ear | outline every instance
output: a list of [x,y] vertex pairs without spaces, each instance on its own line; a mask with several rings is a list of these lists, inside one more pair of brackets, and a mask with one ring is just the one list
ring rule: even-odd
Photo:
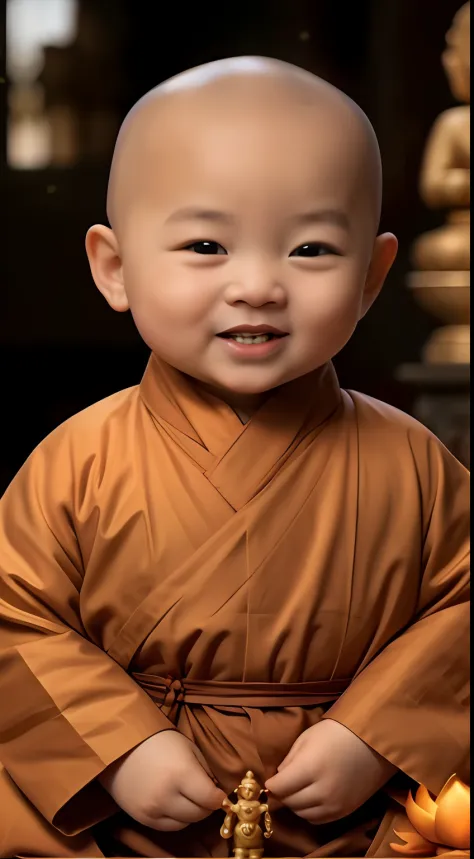
[[120,313],[128,310],[129,306],[124,284],[122,264],[117,238],[111,229],[102,225],[94,225],[88,231],[86,237],[86,250],[91,270],[92,276],[97,287],[112,308]]
[[398,241],[394,235],[390,233],[385,233],[376,237],[371,260],[368,271],[362,297],[360,319],[364,316],[370,308],[379,294],[396,256],[398,248]]

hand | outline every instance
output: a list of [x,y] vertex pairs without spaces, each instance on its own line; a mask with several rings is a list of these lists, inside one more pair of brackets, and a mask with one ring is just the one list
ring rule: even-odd
[[181,830],[191,823],[202,820],[220,807],[226,796],[223,791],[217,788],[206,762],[197,747],[177,731],[168,730],[152,736],[106,769],[98,779],[124,811],[137,821],[155,830],[168,831]]
[[332,822],[348,815],[354,811],[375,793],[397,772],[397,768],[381,757],[348,729],[333,720],[328,719],[322,721],[303,732],[294,744],[275,775],[266,782],[265,787],[279,800],[302,818],[312,823],[319,824]]

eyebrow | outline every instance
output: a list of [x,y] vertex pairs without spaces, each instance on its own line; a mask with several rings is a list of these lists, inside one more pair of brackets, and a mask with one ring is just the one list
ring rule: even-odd
[[219,211],[197,207],[188,207],[184,208],[181,208],[172,213],[166,220],[166,223],[174,223],[180,221],[200,220],[210,222],[232,223],[236,220],[231,214]]
[[347,231],[349,230],[350,226],[349,218],[344,211],[337,209],[324,209],[306,212],[295,216],[291,221],[300,225],[308,225],[318,223],[331,223]]
[[[210,222],[230,224],[235,222],[235,218],[232,214],[216,210],[197,207],[187,207],[178,209],[167,218],[166,223],[174,223],[184,221],[198,220]],[[344,211],[337,209],[324,209],[305,212],[290,218],[290,222],[304,226],[319,223],[331,223],[347,231],[348,231],[350,226],[348,217]]]

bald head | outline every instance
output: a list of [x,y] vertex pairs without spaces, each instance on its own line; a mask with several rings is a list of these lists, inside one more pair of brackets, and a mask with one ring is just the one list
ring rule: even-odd
[[[373,129],[363,112],[341,92],[306,71],[275,60],[245,57],[203,65],[168,80],[143,97],[128,114],[121,128],[113,158],[108,195],[108,213],[112,229],[97,224],[88,231],[86,246],[95,282],[114,310],[130,310],[140,335],[154,353],[180,371],[207,385],[232,404],[234,396],[256,397],[319,367],[340,351],[377,296],[396,253],[396,238],[390,234],[377,235],[381,194],[381,172],[379,150]],[[233,352],[233,341],[220,335],[236,326],[253,329],[258,325],[271,325],[285,336],[254,347],[266,351],[240,356]]]
[[[363,111],[348,97],[331,85],[301,68],[276,60],[257,57],[240,57],[221,60],[188,70],[164,82],[142,97],[126,116],[119,133],[113,157],[108,188],[107,213],[112,228],[119,232],[123,216],[157,173],[168,171],[174,153],[182,152],[182,144],[191,145],[201,132],[211,127],[236,128],[245,125],[249,131],[248,139],[257,142],[260,134],[267,133],[270,125],[279,118],[285,125],[303,120],[307,123],[308,135],[313,135],[316,142],[324,136],[328,138],[330,149],[335,144],[342,168],[344,161],[350,162],[363,191],[375,233],[379,221],[381,201],[381,167],[379,149],[373,128]],[[276,122],[274,134],[279,134]]]

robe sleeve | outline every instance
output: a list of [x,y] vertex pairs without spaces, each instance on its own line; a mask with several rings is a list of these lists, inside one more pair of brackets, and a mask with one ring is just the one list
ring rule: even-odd
[[410,443],[417,469],[422,513],[423,545],[418,605],[411,623],[362,668],[341,698],[324,715],[344,725],[397,768],[436,794],[453,773],[468,781],[469,734],[469,475],[462,465],[427,431],[417,431]]
[[80,603],[83,568],[80,546],[76,536],[71,498],[85,475],[75,473],[70,452],[55,433],[30,456],[0,502],[0,759],[12,779],[43,817],[66,835],[76,834],[115,813],[118,808],[96,778],[110,764],[154,734],[174,727],[146,694],[122,668],[89,639],[81,621]]

